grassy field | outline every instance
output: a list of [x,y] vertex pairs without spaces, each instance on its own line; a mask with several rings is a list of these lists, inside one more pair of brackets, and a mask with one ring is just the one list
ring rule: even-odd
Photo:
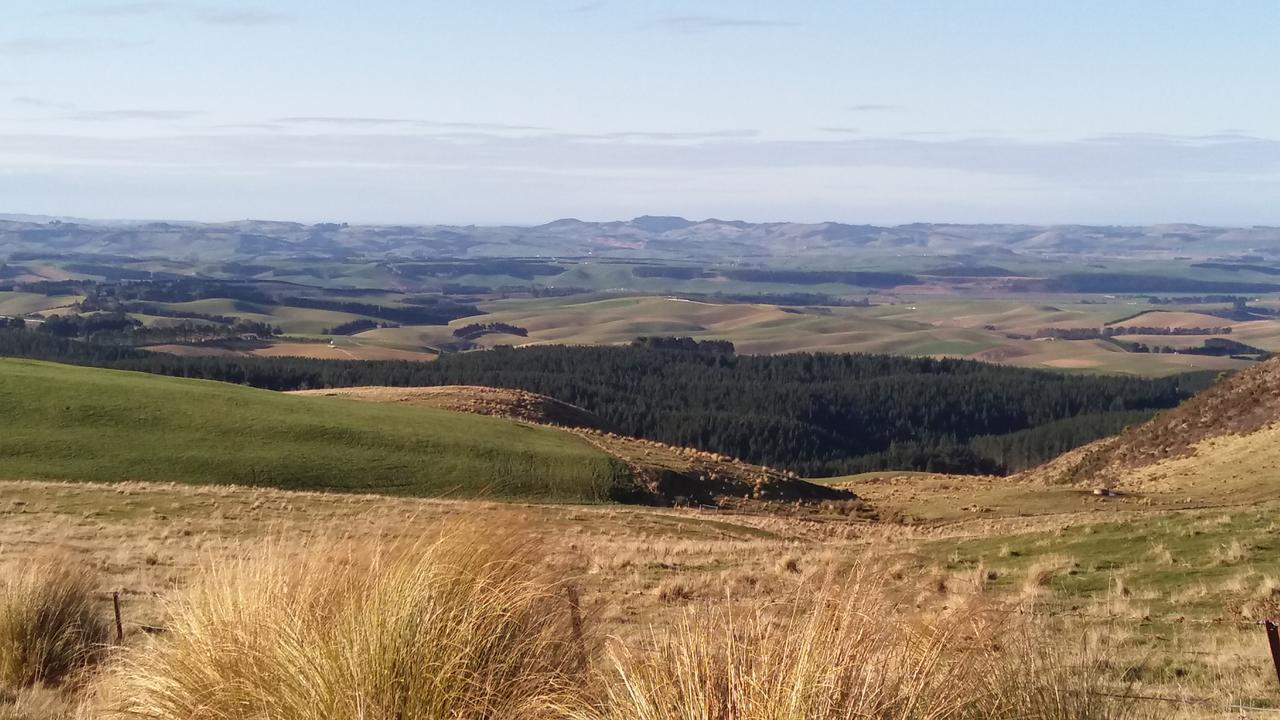
[[333,398],[303,398],[225,384],[8,359],[0,361],[0,405],[5,408],[5,430],[0,439],[0,477],[7,479],[227,483],[288,488],[380,492],[407,495],[444,495],[591,502],[605,500],[612,485],[625,479],[625,467],[572,434],[502,420],[429,409],[374,405]]
[[[791,600],[800,589],[836,569],[859,565],[874,569],[902,604],[895,611],[914,617],[952,617],[967,611],[1032,623],[1072,659],[1088,644],[1108,658],[1097,682],[1151,699],[1139,702],[1149,718],[1225,718],[1231,705],[1274,708],[1280,701],[1262,630],[1242,622],[1273,613],[1279,587],[1272,570],[1280,557],[1271,520],[1276,505],[1179,510],[1151,509],[1125,504],[1073,505],[1039,518],[999,511],[955,522],[904,525],[762,515],[611,507],[584,507],[301,493],[264,489],[138,484],[0,482],[0,563],[19,562],[55,551],[102,568],[101,592],[123,591],[127,642],[142,642],[141,626],[163,626],[169,621],[163,600],[188,585],[199,566],[240,556],[261,544],[338,535],[360,546],[386,536],[407,536],[465,517],[478,522],[519,528],[530,543],[547,543],[551,565],[577,578],[592,633],[628,640],[645,638],[652,628],[673,627],[692,612],[730,602],[750,608]],[[1229,717],[1270,717],[1236,710]]]
[[68,308],[82,299],[80,296],[64,295],[47,296],[42,294],[21,292],[0,292],[0,315],[21,316],[36,313],[56,313],[60,310]]

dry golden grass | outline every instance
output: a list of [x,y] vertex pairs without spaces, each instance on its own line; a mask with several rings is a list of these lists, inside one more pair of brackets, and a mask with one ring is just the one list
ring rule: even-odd
[[63,558],[49,558],[5,568],[0,578],[0,693],[15,694],[19,691],[42,685],[58,685],[73,678],[103,656],[108,636],[108,628],[94,595],[96,579],[90,569]]
[[[935,526],[854,523],[833,518],[599,506],[594,507],[429,500],[223,487],[127,484],[0,483],[0,562],[24,563],[51,547],[98,569],[97,592],[122,591],[127,647],[138,648],[158,639],[140,632],[141,625],[172,627],[174,610],[187,589],[202,584],[206,566],[239,562],[247,549],[273,544],[284,549],[335,542],[358,547],[411,542],[465,518],[490,527],[519,527],[526,541],[547,547],[540,565],[555,577],[573,576],[580,587],[588,638],[611,636],[637,654],[647,653],[655,637],[691,618],[766,610],[775,619],[793,614],[789,602],[859,563],[884,577],[891,600],[917,622],[935,623],[959,607],[974,605],[1018,616],[1027,569],[1047,557],[1077,558],[1076,572],[1036,586],[1031,624],[1052,627],[1065,664],[1080,664],[1079,637],[1103,627],[1114,662],[1096,669],[1096,682],[1122,682],[1133,665],[1136,693],[1204,701],[1211,704],[1140,703],[1156,717],[1221,717],[1229,701],[1258,705],[1274,695],[1275,680],[1261,630],[1202,622],[1219,616],[1257,618],[1252,606],[1280,607],[1268,578],[1267,507],[1248,511],[1264,518],[1240,541],[1255,549],[1239,566],[1212,565],[1211,551],[1243,526],[1240,513],[1232,510],[1134,511],[1098,503],[1043,517],[984,516]],[[1131,528],[1141,536],[1130,566],[1118,571],[1094,568],[1100,557],[1118,561],[1107,527]],[[47,695],[32,691],[18,701],[32,710],[20,715],[0,697],[0,719],[48,720]],[[1161,541],[1179,562],[1171,568],[1151,556],[1147,550]],[[1156,587],[1145,566],[1186,576]],[[692,597],[664,603],[662,589],[691,589]],[[607,670],[610,661],[591,644],[593,669]],[[1104,580],[1117,576],[1131,594],[1120,597]],[[1249,609],[1226,603],[1237,596],[1250,602]],[[1183,528],[1213,535],[1181,538]],[[1081,584],[1104,578],[1096,593]],[[1097,549],[1081,548],[1079,542],[1097,542]],[[109,601],[98,608],[109,619]],[[1145,599],[1158,589],[1160,600]]]
[[340,544],[321,543],[295,550],[274,546],[253,558],[208,567],[192,588],[172,603],[168,633],[124,654],[102,681],[96,717],[106,720],[144,717],[156,720],[240,720],[248,718],[283,720],[404,720],[448,718],[483,720],[545,717],[545,708],[570,685],[585,651],[571,632],[568,606],[558,584],[546,575],[541,556],[515,534],[487,532],[475,526],[450,528],[437,538],[352,550]]
[[1045,592],[1047,586],[1054,578],[1069,572],[1076,563],[1074,559],[1066,556],[1058,555],[1050,555],[1034,562],[1027,570],[1023,586],[1023,594],[1029,596],[1040,594]]
[[1049,653],[1002,622],[990,622],[980,613],[962,611],[925,620],[895,601],[880,579],[884,575],[856,570],[851,580],[781,604],[754,604],[739,608],[723,604],[692,611],[673,626],[653,630],[643,643],[613,643],[599,698],[563,711],[569,720],[839,720],[856,717],[880,720],[1042,719],[1083,720],[1132,717],[1128,707],[1093,691],[1098,683],[1089,675],[1099,667],[1095,661],[1073,653],[1069,661]]

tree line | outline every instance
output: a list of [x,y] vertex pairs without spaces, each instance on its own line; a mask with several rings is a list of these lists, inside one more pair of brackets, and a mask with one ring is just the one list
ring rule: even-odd
[[[401,386],[474,385],[516,388],[541,393],[592,411],[625,434],[718,452],[812,476],[835,475],[878,469],[1002,472],[1010,467],[983,439],[1047,426],[1043,438],[1023,443],[1020,458],[1046,459],[1067,444],[1102,436],[1115,430],[1106,413],[1171,408],[1212,380],[1212,373],[1156,379],[1055,373],[962,361],[871,355],[805,353],[769,356],[738,356],[714,348],[706,352],[650,346],[505,348],[443,356],[434,362],[320,360],[300,358],[198,357],[135,353],[18,330],[0,330],[0,355],[12,355],[230,382],[277,390],[372,385]],[[1071,419],[1076,423],[1055,430],[1050,424]]]
[[146,325],[122,312],[109,311],[82,315],[76,314],[50,316],[37,326],[36,333],[58,337],[88,341],[96,344],[141,346],[168,343],[194,343],[237,338],[268,339],[281,333],[280,328],[258,321],[234,318],[227,323],[203,323],[188,319],[163,325]]
[[489,323],[473,323],[454,329],[452,335],[464,340],[474,340],[488,334],[509,334],[524,337],[528,337],[528,329],[508,323],[498,322]]
[[1036,331],[1035,338],[1049,338],[1065,340],[1079,340],[1104,339],[1128,335],[1179,336],[1223,335],[1232,333],[1231,326],[1207,327],[1165,327],[1131,326],[1122,327],[1108,326],[1100,328],[1043,328]]

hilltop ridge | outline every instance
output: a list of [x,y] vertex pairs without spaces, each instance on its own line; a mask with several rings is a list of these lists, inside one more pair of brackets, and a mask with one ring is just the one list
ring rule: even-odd
[[118,254],[139,257],[168,257],[178,245],[189,255],[205,260],[260,259],[321,256],[396,259],[574,257],[632,257],[700,260],[836,257],[878,252],[977,256],[1015,253],[1044,256],[1071,254],[1118,258],[1183,256],[1203,259],[1239,255],[1272,255],[1280,236],[1280,228],[1262,227],[1243,228],[1185,225],[1115,226],[916,223],[894,226],[832,222],[760,222],[656,216],[601,222],[565,218],[534,226],[416,225],[357,225],[333,222],[309,224],[288,221],[248,220],[215,223],[69,219],[26,215],[0,215],[0,247],[9,253]]
[[1278,468],[1274,441],[1280,440],[1280,358],[1269,360],[1227,376],[1174,409],[1163,411],[1147,422],[1127,429],[1118,435],[1091,443],[1020,475],[1019,479],[1050,484],[1076,484],[1134,490],[1184,490],[1198,478],[1267,481]]

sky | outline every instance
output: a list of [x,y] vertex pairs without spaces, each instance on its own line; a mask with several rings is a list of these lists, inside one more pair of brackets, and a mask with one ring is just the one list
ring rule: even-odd
[[103,218],[226,220],[249,218],[364,223],[534,224],[564,217],[603,221],[646,214],[770,221],[877,223],[946,222],[1280,225],[1280,1],[924,0],[367,0],[149,1],[89,2],[0,0],[0,212]]

